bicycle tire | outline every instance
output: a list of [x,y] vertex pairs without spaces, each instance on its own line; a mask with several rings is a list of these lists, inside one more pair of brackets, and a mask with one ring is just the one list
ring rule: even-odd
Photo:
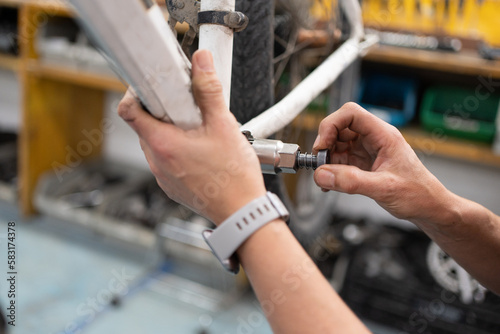
[[274,14],[274,0],[236,0],[236,10],[245,14],[249,19],[249,25],[242,31],[235,34],[234,39],[232,74],[230,109],[240,124],[245,123],[273,105],[274,101],[273,74],[273,62],[274,32],[273,20]]
[[[273,66],[274,44],[274,0],[236,0],[236,10],[245,14],[249,19],[249,24],[244,30],[235,34],[234,38],[230,106],[230,110],[242,125],[270,107],[274,104]],[[279,181],[278,177],[274,175],[264,175],[266,188],[281,197]]]
[[[275,49],[274,37],[275,31],[274,0],[236,0],[236,10],[245,14],[249,19],[249,24],[245,30],[235,34],[234,41],[231,92],[230,109],[238,121],[242,124],[257,116],[274,104],[274,67],[273,60]],[[274,175],[264,175],[267,189],[277,194],[283,201],[290,212],[290,218],[289,225],[292,231],[302,244],[308,244],[316,238],[328,225],[332,216],[331,203],[323,199],[317,202],[313,210],[308,210],[306,215],[302,214],[304,210],[293,202],[289,195],[288,190],[282,177]]]

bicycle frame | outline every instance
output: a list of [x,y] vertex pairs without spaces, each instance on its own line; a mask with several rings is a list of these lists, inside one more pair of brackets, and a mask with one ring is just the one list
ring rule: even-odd
[[[125,78],[148,110],[156,117],[185,129],[198,127],[202,122],[201,115],[188,88],[190,84],[190,65],[173,33],[168,27],[158,6],[150,0],[105,0],[69,0],[78,12],[81,22],[96,44],[102,49],[121,77]],[[355,60],[377,41],[377,37],[364,35],[360,6],[358,0],[339,0],[341,8],[345,14],[351,30],[351,36],[315,70],[284,98],[277,104],[242,126],[241,130],[250,130],[255,138],[265,138],[280,130],[291,122],[310,102],[335,81],[338,76]],[[227,27],[213,24],[204,24],[199,27],[199,47],[211,51],[213,55],[215,68],[222,85],[227,106],[229,107],[233,48],[233,30]],[[201,0],[200,11],[234,11],[236,0]]]
[[[345,42],[316,69],[283,99],[272,107],[253,119],[241,126],[241,130],[248,130],[257,138],[266,138],[280,130],[292,122],[294,118],[304,110],[310,102],[335,81],[342,72],[379,39],[374,35],[365,36],[364,32],[360,6],[358,0],[340,0],[341,8],[346,15],[351,31],[351,37]],[[232,29],[211,25],[203,25],[200,29],[200,49],[207,49],[212,52],[216,71],[222,84],[227,105],[229,106],[229,101],[231,82],[232,47]],[[202,0],[201,5],[201,10],[234,10],[234,0]]]
[[[205,24],[200,26],[199,37],[199,48],[210,50],[213,56],[216,72],[222,85],[226,104],[229,107],[231,83],[231,76],[233,45],[233,30],[227,27],[216,25]],[[230,11],[235,11],[235,0],[202,0],[200,10],[203,11],[215,10]]]

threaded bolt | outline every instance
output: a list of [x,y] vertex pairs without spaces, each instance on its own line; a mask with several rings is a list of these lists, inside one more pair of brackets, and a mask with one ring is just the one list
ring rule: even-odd
[[312,168],[314,170],[320,166],[324,164],[328,164],[329,162],[329,150],[320,150],[317,155],[306,153],[300,153],[299,151],[297,158],[297,169],[304,168],[308,169]]

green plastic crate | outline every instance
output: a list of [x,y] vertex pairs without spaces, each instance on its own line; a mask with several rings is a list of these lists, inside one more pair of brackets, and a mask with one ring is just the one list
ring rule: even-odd
[[495,122],[500,105],[500,96],[491,94],[486,97],[488,91],[484,89],[476,93],[476,89],[469,89],[460,87],[448,86],[434,86],[427,89],[422,100],[420,112],[420,121],[424,128],[429,131],[440,129],[447,135],[473,140],[491,143],[494,139],[496,131]]

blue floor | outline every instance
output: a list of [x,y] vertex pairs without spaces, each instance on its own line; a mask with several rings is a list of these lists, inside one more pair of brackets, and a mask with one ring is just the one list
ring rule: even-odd
[[[18,216],[17,211],[12,205],[0,202],[0,263],[0,272],[6,273],[6,223],[15,220],[17,233],[17,296],[16,327],[9,327],[11,333],[49,334],[62,333],[146,333],[237,333],[239,328],[252,317],[254,333],[272,333],[251,294],[246,295],[228,309],[214,314],[172,299],[149,290],[146,278],[151,271],[148,259],[141,253],[110,245],[78,228],[67,226],[62,222],[54,222],[50,218],[38,217],[27,222]],[[7,305],[7,288],[2,279],[0,283],[0,305]],[[120,297],[116,306],[104,307],[113,295]]]
[[[7,222],[16,221],[17,271],[16,327],[8,326],[9,334],[76,334],[129,333],[154,334],[158,333],[191,334],[233,334],[240,333],[267,334],[272,332],[263,315],[254,296],[249,292],[225,310],[214,313],[180,302],[149,289],[150,278],[155,271],[147,254],[118,244],[113,240],[105,240],[80,227],[46,217],[39,216],[26,220],[19,216],[14,205],[0,201],[0,288],[0,304],[3,311],[8,302],[7,287],[3,278],[7,271],[6,248]],[[374,333],[397,333],[392,330],[372,323],[366,323]],[[118,296],[116,305],[109,307],[112,296]]]

